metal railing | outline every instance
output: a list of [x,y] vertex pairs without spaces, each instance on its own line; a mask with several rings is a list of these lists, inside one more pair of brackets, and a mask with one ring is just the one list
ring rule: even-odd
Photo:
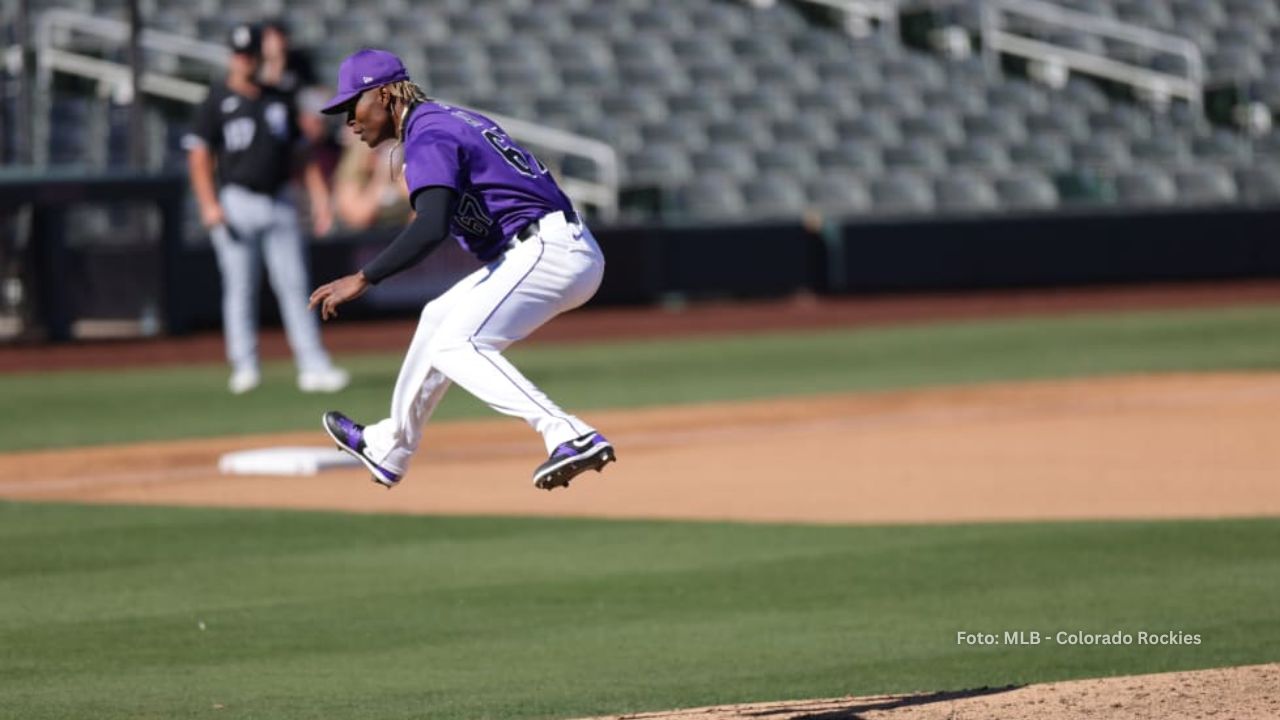
[[[114,47],[128,45],[130,28],[126,22],[64,10],[48,10],[38,18],[36,37],[36,76],[34,162],[38,168],[48,164],[53,78],[59,72],[98,81],[100,97],[111,97],[122,103],[131,102],[136,92],[191,104],[202,103],[208,92],[207,84],[157,72],[141,73],[138,89],[134,88],[131,69],[126,64],[103,59],[77,49],[85,39]],[[617,152],[604,142],[526,121],[477,110],[502,125],[508,133],[535,151],[547,151],[553,158],[582,157],[596,167],[596,179],[560,177],[562,187],[573,200],[592,205],[603,220],[615,220],[618,212],[619,164]],[[207,65],[211,74],[225,68],[229,54],[225,46],[154,30],[143,30],[138,41],[143,51]]]
[[[1190,39],[1036,0],[984,0],[981,31],[985,50],[1062,66],[1068,70],[1125,84],[1158,101],[1181,97],[1197,109],[1201,106],[1204,81],[1204,63],[1198,46]],[[1068,31],[1092,35],[1104,41],[1113,41],[1152,51],[1182,58],[1185,65],[1185,74],[1155,69],[1099,53],[1068,47],[1019,28],[1010,27],[1009,20],[1016,18],[1047,31]]]

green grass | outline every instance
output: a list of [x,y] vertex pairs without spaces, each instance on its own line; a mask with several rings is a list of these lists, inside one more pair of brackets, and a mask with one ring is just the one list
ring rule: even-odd
[[[571,520],[391,517],[281,512],[0,504],[0,718],[511,718],[568,717],[737,701],[973,687],[1280,660],[1280,622],[1274,604],[1280,581],[1280,520],[848,528]],[[958,647],[958,630],[1181,631],[1200,634],[1203,644],[1171,647]]]
[[[528,346],[511,351],[510,357],[554,399],[573,410],[1051,377],[1065,377],[1134,372],[1273,369],[1280,365],[1280,306],[1242,309],[1136,313],[955,323],[942,325],[580,345]],[[355,373],[355,384],[337,398],[301,395],[292,388],[292,367],[286,363],[269,364],[263,389],[241,398],[225,392],[226,370],[220,365],[84,372],[22,373],[0,376],[0,451],[22,449],[293,430],[316,429],[321,412],[336,406],[361,419],[385,416],[401,354],[342,358]],[[457,389],[446,398],[437,418],[493,417],[490,411]]]

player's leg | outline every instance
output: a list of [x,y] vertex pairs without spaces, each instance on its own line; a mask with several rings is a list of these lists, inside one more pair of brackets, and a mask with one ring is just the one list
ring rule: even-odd
[[[598,467],[612,458],[612,447],[587,424],[561,410],[501,355],[499,350],[524,337],[558,313],[585,303],[599,286],[604,261],[590,232],[568,227],[562,221],[543,230],[544,238],[532,238],[495,262],[476,271],[425,307],[398,377],[389,418],[364,427],[331,413],[325,417],[326,428],[344,448],[361,459],[381,484],[391,486],[399,481],[421,441],[423,428],[453,380],[501,412],[526,419],[547,438],[551,464],[570,478],[586,467]],[[585,444],[565,458],[557,458],[556,451],[583,437]]]
[[394,389],[388,417],[364,428],[368,457],[397,475],[403,475],[408,468],[410,460],[420,444],[425,425],[449,388],[450,382],[447,377],[432,367],[427,349],[441,321],[447,314],[448,310],[463,294],[460,288],[475,280],[469,277],[444,294],[427,304],[420,315],[419,323],[401,366]]
[[298,222],[296,210],[290,202],[277,198],[270,205],[270,220],[264,241],[264,255],[272,288],[276,296],[287,338],[299,371],[299,385],[304,390],[335,392],[346,386],[349,378],[346,372],[334,367],[321,341],[317,317],[307,309],[309,295],[306,253]]
[[604,259],[588,230],[554,219],[544,220],[539,234],[511,248],[499,262],[493,264],[487,281],[473,286],[442,322],[428,348],[431,366],[499,412],[525,419],[543,438],[549,452],[572,440],[595,432],[590,425],[561,409],[502,355],[500,351],[526,336],[557,315],[585,303],[596,292],[603,274]]
[[393,393],[389,416],[380,421],[364,426],[337,412],[325,413],[324,426],[341,448],[361,460],[377,482],[389,488],[397,484],[407,470],[412,456],[419,447],[424,427],[450,385],[448,378],[431,366],[427,349],[440,324],[454,304],[462,300],[470,287],[485,280],[489,274],[488,268],[481,268],[472,272],[425,306],[401,367]]
[[226,188],[219,195],[227,218],[226,225],[211,229],[211,238],[219,267],[222,285],[222,317],[227,359],[232,369],[231,390],[238,394],[252,389],[258,385],[259,371],[257,337],[258,293],[261,269],[258,235],[252,221],[252,209],[234,188]]

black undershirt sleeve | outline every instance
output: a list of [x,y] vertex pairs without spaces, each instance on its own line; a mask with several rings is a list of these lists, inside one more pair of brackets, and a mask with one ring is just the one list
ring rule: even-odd
[[449,223],[454,213],[458,195],[452,188],[441,186],[432,186],[417,191],[413,198],[413,206],[416,213],[415,219],[380,253],[361,270],[370,283],[375,284],[388,277],[417,264],[433,251],[447,238]]

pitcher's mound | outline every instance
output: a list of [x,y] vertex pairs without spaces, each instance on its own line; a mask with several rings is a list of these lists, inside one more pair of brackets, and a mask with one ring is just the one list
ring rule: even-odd
[[1040,684],[1023,687],[987,688],[965,691],[857,697],[834,699],[751,704],[612,716],[608,720],[854,720],[1061,720],[1081,718],[1104,718],[1108,720],[1186,720],[1217,717],[1238,720],[1274,720],[1280,717],[1280,663],[1264,665]]

